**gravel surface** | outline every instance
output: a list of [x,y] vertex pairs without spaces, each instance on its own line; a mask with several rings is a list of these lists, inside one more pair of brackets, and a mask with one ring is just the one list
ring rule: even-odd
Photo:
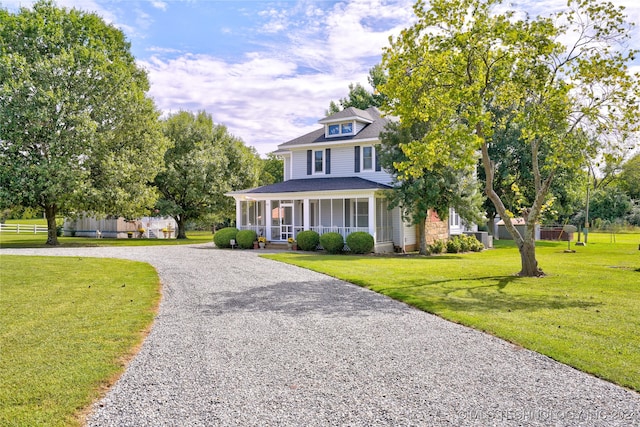
[[157,319],[144,345],[115,386],[94,407],[88,426],[517,426],[640,426],[640,395],[578,371],[536,353],[517,347],[495,337],[449,322],[348,283],[299,268],[259,258],[260,251],[217,250],[210,245],[151,247],[1,250],[0,253],[117,257],[146,261],[155,266],[163,282],[163,297]]

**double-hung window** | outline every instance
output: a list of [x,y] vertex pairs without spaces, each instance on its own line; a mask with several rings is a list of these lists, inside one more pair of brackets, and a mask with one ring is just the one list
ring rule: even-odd
[[320,174],[324,173],[324,168],[323,151],[321,150],[317,150],[319,151],[314,151],[314,173],[316,174]]
[[373,170],[373,164],[374,154],[373,147],[371,146],[366,146],[362,148],[362,170],[364,171],[369,170]]

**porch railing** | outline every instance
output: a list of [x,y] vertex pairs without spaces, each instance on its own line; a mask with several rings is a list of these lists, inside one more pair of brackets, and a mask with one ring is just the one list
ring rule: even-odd
[[256,232],[257,236],[265,236],[266,238],[266,226],[254,225],[246,226],[248,225],[242,225],[244,226],[239,226],[238,229],[243,230],[252,230]]
[[336,232],[342,235],[344,239],[350,234],[357,231],[364,232],[369,232],[368,227],[340,227],[320,226],[310,227],[310,229],[314,231],[321,235],[330,232]]
[[[357,231],[364,232],[369,232],[368,227],[347,227],[313,226],[308,229],[315,231],[320,235],[330,232],[336,232],[342,235],[344,239],[350,234]],[[238,228],[242,230],[254,230],[258,236],[266,236],[266,226],[239,226]],[[271,234],[271,239],[275,241],[281,240],[281,232],[280,225],[276,227],[272,227]],[[299,226],[293,227],[294,233],[294,239],[298,232],[303,231],[303,227]]]

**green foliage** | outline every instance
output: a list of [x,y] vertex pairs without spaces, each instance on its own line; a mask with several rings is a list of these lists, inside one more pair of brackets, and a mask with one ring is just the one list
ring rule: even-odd
[[379,64],[370,69],[369,74],[368,81],[374,92],[370,92],[359,83],[353,84],[349,84],[349,93],[347,97],[339,100],[337,104],[332,100],[326,115],[331,115],[349,107],[353,107],[364,110],[370,107],[380,107],[384,101],[384,96],[376,89],[387,79],[384,70]]
[[590,220],[594,221],[598,219],[611,222],[623,220],[630,211],[632,206],[628,195],[618,188],[614,187],[596,191],[592,196],[590,200],[589,215]]
[[408,174],[399,165],[406,164],[411,161],[404,148],[407,144],[425,137],[430,131],[429,123],[416,123],[409,125],[392,122],[381,135],[381,144],[378,148],[380,162],[383,168],[392,173],[394,189],[385,193],[392,207],[399,206],[403,207],[403,216],[419,227],[420,243],[420,253],[426,255],[427,246],[425,241],[424,224],[430,210],[436,211],[439,218],[446,221],[449,215],[449,208],[453,207],[466,222],[480,222],[482,219],[480,207],[482,202],[481,194],[478,190],[478,184],[473,175],[476,163],[470,157],[466,163],[461,159],[459,163],[452,163],[450,158],[435,162],[433,169],[414,170]]
[[253,248],[253,244],[257,239],[257,235],[255,231],[251,230],[242,230],[237,232],[236,237],[235,236],[239,248],[244,249],[249,249]]
[[331,254],[339,254],[343,252],[344,248],[344,240],[341,234],[335,232],[323,233],[325,234],[320,235],[320,244],[324,250]]
[[366,254],[372,252],[374,248],[375,244],[373,237],[369,233],[365,232],[353,232],[347,236],[346,240],[346,244],[353,254]]
[[[518,204],[525,206],[518,214],[523,216],[528,226],[538,222],[546,205],[552,200],[550,193],[554,179],[564,171],[579,168],[587,156],[605,150],[630,137],[640,128],[640,109],[636,98],[640,90],[638,78],[626,71],[637,52],[619,47],[631,36],[621,8],[603,7],[596,0],[570,1],[567,10],[550,17],[520,16],[504,7],[501,0],[434,0],[427,3],[420,0],[414,6],[417,22],[391,41],[391,46],[384,51],[382,64],[389,78],[378,88],[386,98],[384,107],[387,113],[398,117],[404,128],[428,125],[428,132],[399,146],[406,159],[393,164],[403,177],[422,177],[425,171],[436,172],[445,164],[457,169],[472,162],[478,152],[482,155],[486,192],[501,218],[509,218],[502,196],[496,192],[495,165],[505,160],[500,153],[529,151],[525,159],[531,160],[527,179],[517,183],[520,191]],[[535,255],[535,241],[530,234],[522,236],[508,221],[507,227],[521,252],[522,276],[541,276]],[[508,144],[496,152],[489,151],[496,142]],[[514,130],[513,136],[500,135],[507,130]],[[567,45],[557,41],[571,40]]]
[[0,374],[0,426],[80,426],[79,417],[99,396],[102,387],[121,374],[128,360],[142,341],[144,332],[153,323],[155,308],[160,298],[158,276],[154,268],[145,263],[111,259],[68,257],[38,257],[2,255],[0,318],[2,329],[0,344],[2,355]]
[[461,242],[458,236],[451,236],[453,237],[449,238],[446,244],[446,249],[447,253],[458,253],[462,251]]
[[429,244],[429,250],[431,254],[440,254],[444,252],[446,248],[446,241],[441,239],[442,240],[438,240],[434,241],[430,246]]
[[481,252],[484,248],[482,243],[472,235],[461,234],[463,235],[458,235],[452,236],[447,240],[446,245],[446,249],[448,253]]
[[49,231],[48,244],[57,244],[54,219],[56,215],[82,211],[131,217],[146,213],[156,200],[156,191],[146,183],[153,181],[167,144],[160,131],[157,111],[151,99],[146,95],[149,85],[145,72],[137,66],[123,32],[94,14],[56,7],[51,1],[37,1],[32,9],[22,8],[16,15],[0,8],[0,147],[0,206],[20,205],[44,210],[48,220]]
[[168,117],[163,123],[164,134],[174,145],[166,151],[164,158],[165,169],[156,176],[155,183],[161,195],[157,205],[161,214],[173,216],[178,225],[178,238],[185,238],[185,226],[187,222],[207,216],[213,216],[220,222],[235,216],[235,206],[232,198],[225,196],[226,192],[252,187],[258,183],[261,167],[260,160],[255,152],[245,146],[241,140],[230,134],[224,126],[214,124],[211,115],[203,111],[196,114],[182,111]]
[[636,155],[622,165],[622,171],[619,177],[621,189],[626,192],[631,199],[640,200],[640,154]]
[[271,153],[269,153],[266,159],[261,159],[262,165],[262,170],[259,181],[259,185],[268,185],[281,182],[284,180],[284,162],[282,159]]
[[231,248],[231,243],[229,242],[233,239],[236,239],[236,236],[239,231],[237,228],[232,227],[229,227],[218,230],[214,235],[213,240],[217,248]]
[[318,233],[312,230],[305,230],[307,231],[302,231],[298,233],[296,237],[297,239],[297,244],[300,249],[304,251],[313,251],[317,250],[317,248],[320,242],[320,237]]

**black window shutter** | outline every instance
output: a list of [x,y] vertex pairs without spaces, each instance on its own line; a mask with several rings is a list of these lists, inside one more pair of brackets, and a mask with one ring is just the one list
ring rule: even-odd
[[325,174],[330,174],[331,172],[331,149],[329,148],[328,147],[325,151],[325,158],[326,156],[325,164],[326,162],[325,170]]
[[375,146],[374,148],[375,152],[375,171],[377,172],[381,171],[381,167],[379,159],[379,146]]
[[360,172],[360,146],[355,146],[354,156],[355,158],[354,168],[354,172],[356,173]]
[[312,159],[313,155],[312,150],[307,150],[307,175],[312,175]]

